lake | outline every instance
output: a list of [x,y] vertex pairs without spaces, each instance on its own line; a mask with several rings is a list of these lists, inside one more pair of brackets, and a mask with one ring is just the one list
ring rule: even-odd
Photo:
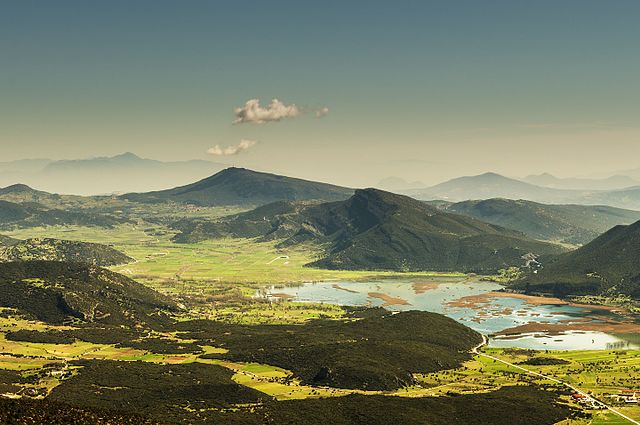
[[572,305],[556,299],[498,292],[503,288],[499,283],[481,281],[475,278],[455,277],[437,277],[416,279],[390,279],[367,281],[339,281],[316,283],[309,283],[294,287],[270,287],[267,293],[271,298],[288,298],[295,301],[328,303],[349,306],[381,306],[393,311],[418,310],[440,313],[452,318],[490,337],[488,345],[496,347],[516,347],[543,350],[570,350],[640,348],[625,337],[635,332],[636,320],[621,312],[592,306]]

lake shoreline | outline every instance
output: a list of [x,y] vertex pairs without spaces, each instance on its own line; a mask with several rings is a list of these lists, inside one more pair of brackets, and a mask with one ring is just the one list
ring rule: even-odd
[[[620,339],[616,336],[640,332],[640,322],[636,323],[637,316],[620,307],[575,303],[568,299],[511,292],[502,283],[484,281],[467,275],[456,278],[448,277],[423,276],[410,279],[381,279],[370,281],[337,281],[309,283],[295,287],[271,289],[270,296],[282,295],[288,301],[311,302],[349,306],[378,306],[394,311],[417,310],[430,311],[446,315],[486,335],[501,338],[501,346],[508,340],[510,346],[537,349],[604,349]],[[588,341],[586,336],[580,341],[580,336],[591,331]]]

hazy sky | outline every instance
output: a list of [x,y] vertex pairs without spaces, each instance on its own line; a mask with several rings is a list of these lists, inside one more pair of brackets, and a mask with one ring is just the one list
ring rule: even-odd
[[[198,1],[128,0],[36,1],[3,1],[0,10],[0,161],[31,157],[72,158],[112,155],[127,151],[162,160],[201,158],[343,184],[370,185],[387,175],[433,183],[458,175],[494,171],[516,176],[547,171],[563,176],[640,167],[640,0],[371,1]],[[283,102],[268,109],[273,97]],[[261,100],[240,111],[250,99]]]

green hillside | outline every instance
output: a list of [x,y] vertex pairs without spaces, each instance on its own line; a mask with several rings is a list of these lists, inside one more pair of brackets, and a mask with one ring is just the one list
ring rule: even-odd
[[465,201],[446,206],[445,210],[476,218],[483,221],[519,231],[534,239],[556,241],[572,244],[584,244],[594,239],[601,234],[616,225],[623,224],[630,224],[640,219],[640,212],[604,206],[560,205],[551,205],[522,200],[496,199],[477,201]]
[[22,241],[14,240],[5,247],[0,247],[0,261],[8,262],[15,261],[42,260],[53,261],[79,262],[99,266],[109,266],[127,263],[133,261],[133,259],[118,251],[108,246],[102,244],[46,238],[35,238]]
[[282,200],[299,200],[320,199],[328,201],[346,199],[353,193],[352,189],[345,188],[323,183],[309,181],[239,168],[232,167],[224,170],[212,176],[192,184],[162,191],[126,194],[122,198],[139,202],[165,202],[169,201],[207,206],[232,205],[245,205],[256,206]]
[[588,244],[576,250],[559,256],[553,259],[535,274],[528,276],[522,281],[517,283],[514,287],[529,292],[549,293],[562,296],[571,295],[596,294],[609,295],[625,294],[640,300],[640,231],[640,221],[628,226],[616,226]]
[[74,263],[43,261],[8,262],[0,266],[0,306],[15,309],[21,314],[49,323],[59,324],[72,319],[110,325],[154,324],[160,320],[159,312],[176,309],[175,304],[168,298],[128,278],[101,268]]
[[180,243],[227,236],[242,237],[259,237],[263,240],[279,240],[282,247],[308,242],[326,247],[326,255],[310,265],[330,269],[401,270],[413,271],[424,270],[489,272],[505,267],[525,264],[522,255],[530,253],[538,255],[562,252],[561,248],[554,245],[535,241],[516,231],[485,223],[475,219],[445,212],[408,197],[374,189],[358,190],[349,200],[326,203],[293,203],[283,202],[267,205],[252,211],[214,222],[181,222],[176,225],[183,232],[175,238]]
[[19,242],[19,240],[4,235],[0,235],[0,249],[13,245]]
[[274,365],[291,371],[304,382],[313,385],[370,390],[392,390],[414,384],[413,373],[455,368],[471,357],[469,351],[482,341],[480,334],[461,324],[440,314],[414,311],[395,314],[381,309],[364,311],[364,316],[356,313],[344,320],[316,320],[303,325],[235,325],[209,321],[185,322],[178,324],[178,329],[189,332],[185,336],[205,344],[220,346],[230,349],[225,357],[233,361],[250,362]]
[[128,221],[123,218],[94,212],[74,211],[46,207],[40,204],[32,202],[18,203],[0,200],[0,228],[5,229],[59,225],[73,225],[88,226],[111,227]]
[[0,196],[4,197],[17,196],[45,196],[49,195],[47,192],[39,191],[32,188],[27,185],[23,184],[15,184],[0,189]]

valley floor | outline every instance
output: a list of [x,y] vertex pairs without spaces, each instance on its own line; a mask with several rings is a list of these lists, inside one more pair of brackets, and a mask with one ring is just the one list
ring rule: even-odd
[[[508,388],[533,387],[560,394],[560,410],[572,417],[561,422],[566,425],[591,424],[595,425],[629,423],[608,411],[594,409],[572,400],[572,393],[556,382],[526,373],[497,359],[532,370],[570,384],[613,407],[631,418],[640,421],[640,406],[622,403],[616,396],[626,390],[640,390],[640,350],[560,351],[484,348],[459,368],[415,375],[415,385],[392,391],[368,391],[309,385],[294,377],[291,371],[266,364],[232,361],[214,357],[227,349],[213,345],[201,345],[202,351],[178,350],[156,350],[143,344],[138,348],[79,341],[67,343],[17,341],[7,338],[7,333],[18,330],[43,331],[68,331],[72,326],[56,326],[14,317],[6,310],[0,313],[0,393],[9,398],[27,395],[37,399],[53,394],[65,403],[74,403],[74,379],[81,368],[103,360],[164,366],[215,365],[228,371],[231,383],[255,392],[244,403],[207,408],[224,416],[234,409],[252,411],[262,405],[257,394],[283,402],[339,397],[382,396],[405,399],[432,398],[443,400],[456,396],[477,396]],[[136,260],[132,263],[111,268],[162,292],[172,295],[192,308],[177,318],[181,321],[204,318],[235,324],[280,324],[303,323],[316,318],[337,319],[345,315],[344,309],[331,304],[260,301],[252,297],[266,285],[289,285],[312,281],[359,280],[407,275],[391,273],[328,271],[303,266],[317,257],[317,252],[301,248],[279,249],[272,243],[256,243],[250,240],[232,239],[175,245],[170,239],[173,234],[164,227],[123,225],[111,230],[85,227],[55,227],[23,229],[4,233],[15,238],[43,236],[110,244]],[[162,340],[174,345],[194,343],[173,332],[157,332],[145,338],[153,341]],[[112,382],[92,392],[98,407],[105,399],[100,395],[131,384],[126,382]],[[410,275],[423,277],[464,275],[440,273],[422,273]],[[186,412],[199,407],[183,405]]]
[[[421,397],[449,397],[456,394],[465,395],[492,392],[505,387],[524,385],[551,388],[564,393],[563,402],[585,409],[593,417],[563,422],[567,424],[609,424],[626,423],[610,412],[579,405],[571,400],[571,393],[556,382],[529,374],[518,368],[497,360],[508,362],[570,384],[632,418],[640,418],[640,407],[620,402],[615,396],[628,389],[637,387],[640,374],[640,351],[583,351],[543,352],[527,350],[485,348],[460,368],[415,376],[417,385],[390,392],[351,390],[307,385],[292,377],[291,372],[274,366],[212,359],[207,355],[226,352],[221,348],[204,345],[202,353],[168,353],[158,354],[142,349],[120,348],[114,345],[77,342],[70,344],[39,343],[7,340],[5,334],[16,329],[47,330],[63,330],[69,327],[56,327],[32,321],[26,322],[4,317],[0,322],[0,375],[4,380],[0,390],[6,397],[22,395],[45,396],[76,374],[79,366],[74,363],[79,360],[110,360],[172,365],[199,363],[217,365],[229,370],[234,382],[280,400],[303,400],[313,398],[346,396],[350,394],[395,396],[412,398]],[[176,337],[170,334],[159,334],[152,337],[176,341]],[[130,384],[120,382],[124,387]]]

